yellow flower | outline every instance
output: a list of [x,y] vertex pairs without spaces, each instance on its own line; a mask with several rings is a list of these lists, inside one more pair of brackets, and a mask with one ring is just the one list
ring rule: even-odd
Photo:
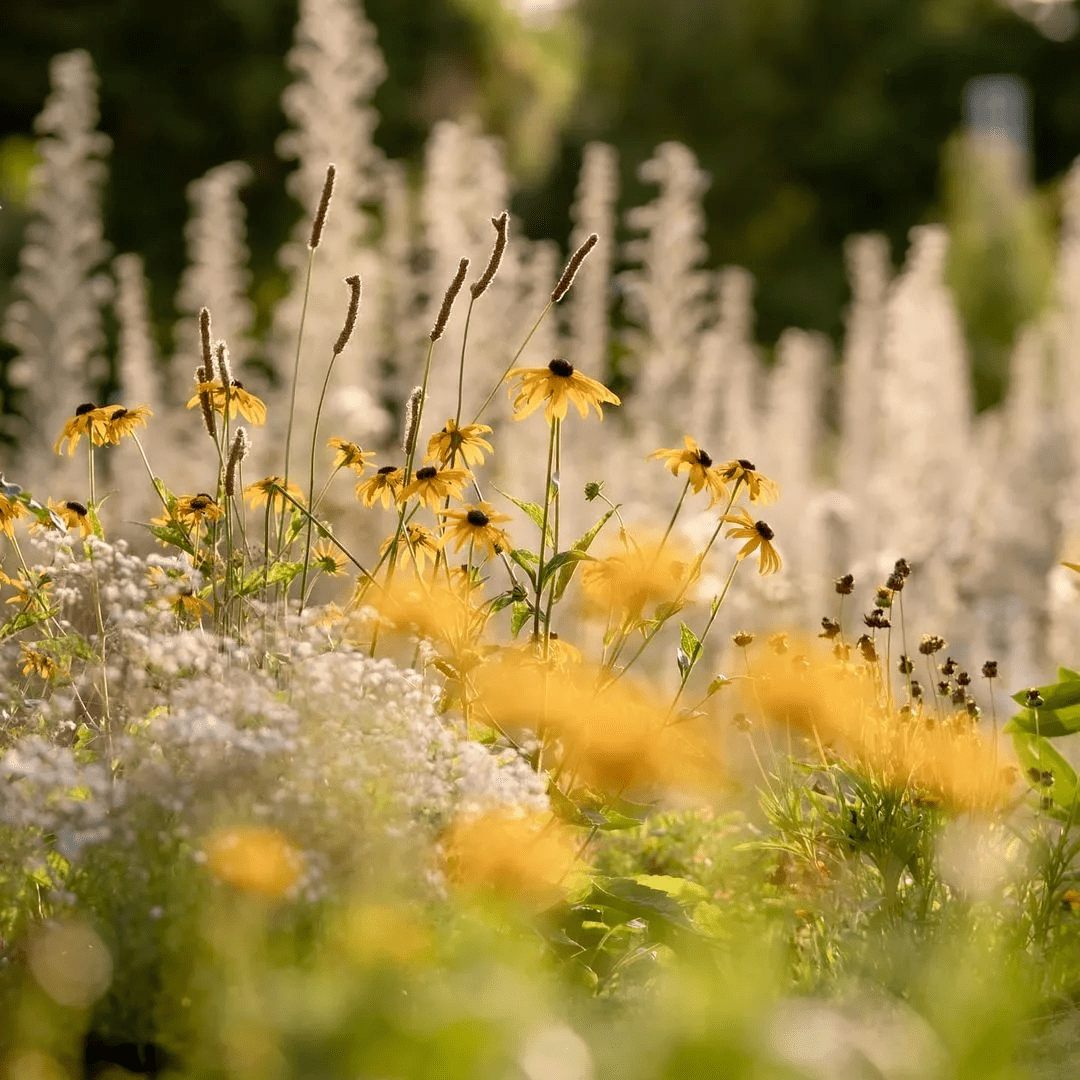
[[348,468],[354,471],[358,476],[362,475],[368,463],[368,459],[375,456],[374,452],[365,452],[356,444],[338,437],[329,439],[327,445],[337,450],[333,464],[335,471],[342,468]]
[[344,568],[346,560],[337,547],[328,541],[321,541],[312,550],[312,565],[324,573],[332,576],[340,573]]
[[451,573],[451,586],[398,577],[390,587],[379,590],[372,601],[379,613],[398,632],[417,632],[424,637],[445,642],[454,647],[477,636],[483,628],[484,614],[473,606],[457,587],[457,583]]
[[649,454],[647,460],[664,459],[667,467],[675,477],[686,468],[691,486],[696,494],[706,487],[710,496],[710,507],[727,496],[724,480],[709,454],[699,446],[691,436],[684,436],[684,449],[659,449]]
[[403,488],[398,495],[398,502],[404,502],[415,494],[420,502],[433,510],[437,508],[440,501],[448,497],[461,498],[463,484],[472,476],[467,470],[453,469],[439,470],[431,466],[426,466],[416,471],[414,480]]
[[382,467],[366,481],[356,486],[356,494],[363,506],[371,508],[377,500],[386,508],[391,508],[403,485],[404,469],[390,465]]
[[199,493],[192,496],[184,496],[177,499],[174,509],[175,518],[182,523],[197,525],[204,520],[214,521],[222,517],[224,511],[208,493]]
[[76,501],[67,501],[63,503],[56,503],[50,497],[47,501],[48,509],[68,528],[78,528],[83,538],[90,535],[93,530],[89,514],[86,506]]
[[[407,543],[401,543],[399,554],[406,553],[412,557],[418,570],[422,572],[426,567],[428,560],[433,560],[439,549],[439,541],[431,531],[422,524],[414,523],[406,526]],[[391,536],[384,541],[380,548],[380,555],[385,555],[394,541],[396,536]]]
[[602,421],[601,403],[621,404],[620,399],[599,382],[575,371],[573,365],[565,359],[555,358],[544,368],[531,369],[515,368],[508,373],[508,378],[518,377],[520,381],[513,403],[515,420],[522,420],[546,402],[545,417],[549,423],[554,419],[562,420],[566,416],[569,404],[573,404],[583,418],[587,417],[590,405],[594,408]]
[[736,528],[729,529],[724,536],[728,538],[739,538],[747,541],[737,554],[737,559],[742,560],[760,548],[759,574],[764,575],[778,571],[781,567],[781,558],[772,545],[774,535],[773,530],[763,521],[754,521],[745,509],[739,509],[736,513],[724,516],[722,520],[736,524]]
[[20,643],[20,658],[23,674],[35,673],[47,681],[55,676],[58,669],[55,660],[46,654],[33,648],[25,643]]
[[146,418],[153,415],[152,410],[145,404],[130,410],[122,406],[112,407],[109,412],[104,434],[104,442],[116,444],[121,438],[128,435],[133,435],[136,427],[146,427]]
[[19,518],[28,514],[27,508],[22,502],[16,499],[11,499],[0,493],[0,530],[10,537],[14,538],[14,522]]
[[200,396],[205,393],[210,397],[211,408],[224,415],[227,399],[230,418],[234,418],[238,412],[251,423],[259,427],[266,422],[266,405],[260,398],[246,390],[238,380],[231,380],[227,395],[221,380],[213,380],[196,384],[196,393],[187,403],[188,409],[200,406]]
[[468,504],[460,509],[438,511],[439,515],[449,520],[441,543],[454,542],[454,550],[458,552],[466,542],[475,545],[492,557],[500,551],[509,549],[512,545],[507,533],[496,526],[494,522],[509,521],[510,516],[496,512],[486,501],[478,504]]
[[205,850],[207,867],[219,879],[243,891],[271,899],[279,898],[299,879],[303,864],[302,855],[276,830],[264,827],[247,826],[220,830],[211,836]]
[[755,471],[754,464],[745,459],[731,460],[718,468],[724,482],[745,485],[751,501],[765,505],[771,504],[779,498],[780,490],[776,482]]
[[670,542],[661,552],[657,543],[635,544],[628,549],[603,559],[583,562],[579,571],[582,588],[588,601],[599,611],[606,613],[614,609],[625,612],[630,617],[639,617],[646,604],[660,605],[677,603],[689,588],[697,574],[696,563],[682,555]]
[[468,467],[482,465],[485,459],[484,453],[493,453],[493,446],[481,436],[492,431],[491,427],[481,424],[472,424],[459,428],[453,419],[448,419],[444,428],[429,439],[425,461],[436,461],[441,467],[449,464],[458,454]]
[[178,615],[185,615],[195,618],[201,618],[202,614],[211,612],[211,608],[208,602],[197,594],[189,587],[183,587],[174,594],[171,599],[172,606]]
[[68,420],[54,446],[54,452],[60,454],[64,452],[64,445],[69,456],[74,456],[76,445],[85,434],[94,445],[103,445],[106,440],[105,436],[109,415],[121,406],[98,407],[91,403],[85,403],[78,406],[73,417]]
[[304,500],[303,492],[290,481],[287,485],[281,476],[269,476],[262,480],[248,485],[244,489],[244,494],[252,510],[269,503],[271,512],[276,511],[281,505],[292,506],[279,489],[284,489],[293,499],[302,504]]

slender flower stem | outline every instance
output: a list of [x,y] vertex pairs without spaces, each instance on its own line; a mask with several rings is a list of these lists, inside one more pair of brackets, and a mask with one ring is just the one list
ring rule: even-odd
[[526,337],[472,420],[472,424],[476,424],[493,399],[499,388],[515,365],[543,320],[553,306],[553,302],[549,301],[539,316]]
[[463,395],[463,381],[465,364],[466,348],[472,311],[476,300],[475,295],[469,300],[464,327],[459,365],[456,408],[455,415],[455,427],[460,425]]
[[558,419],[552,416],[545,478],[544,498],[539,548],[539,558],[536,574],[536,586],[534,612],[533,635],[534,642],[539,642],[540,636],[541,598],[543,585],[542,576],[551,500],[551,482],[558,427]]
[[690,487],[690,477],[688,476],[672,515],[662,537],[655,557],[658,558],[664,547],[676,522]]

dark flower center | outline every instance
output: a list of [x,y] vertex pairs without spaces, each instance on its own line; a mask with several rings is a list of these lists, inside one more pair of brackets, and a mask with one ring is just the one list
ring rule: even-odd
[[190,506],[192,510],[199,511],[207,509],[213,502],[213,498],[205,493],[199,493],[190,500]]
[[67,501],[64,505],[67,510],[74,512],[78,517],[83,517],[87,516],[88,512],[87,508],[81,503],[74,501]]
[[231,388],[238,389],[243,389],[243,384],[239,380],[233,379],[230,384]]
[[129,411],[124,407],[120,407],[110,415],[110,421],[114,422],[127,415]]
[[84,403],[77,406],[75,413],[76,416],[81,416],[93,411],[98,407],[93,403]]
[[489,517],[482,511],[473,509],[467,513],[466,518],[469,525],[476,527],[486,527],[490,522]]
[[574,368],[572,364],[563,358],[555,358],[548,365],[549,369],[553,374],[561,377],[568,378],[574,373]]
[[755,529],[759,536],[765,541],[771,541],[774,537],[774,532],[770,526],[762,520],[755,523]]
[[425,481],[433,479],[437,476],[437,469],[431,465],[426,467],[422,468],[416,472],[416,479],[418,480]]
[[751,462],[745,459],[738,459],[738,463],[744,470],[751,471],[755,471],[755,465]]
[[705,468],[711,467],[713,463],[711,456],[706,451],[699,449],[697,453],[697,463]]
[[396,467],[392,465],[389,465],[381,467],[377,470],[377,475],[386,476],[395,471],[396,471]]

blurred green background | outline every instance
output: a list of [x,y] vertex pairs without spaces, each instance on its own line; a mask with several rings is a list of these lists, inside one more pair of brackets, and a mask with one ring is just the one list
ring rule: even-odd
[[[1030,88],[1033,181],[1041,209],[1021,215],[1046,243],[1053,232],[1055,183],[1080,151],[1080,36],[1056,41],[999,0],[574,0],[548,11],[521,11],[528,0],[364,0],[391,72],[375,97],[381,119],[375,138],[388,155],[418,164],[432,122],[471,111],[505,140],[516,183],[514,206],[529,234],[565,240],[583,144],[600,138],[619,148],[624,181],[623,208],[653,196],[636,181],[635,170],[661,140],[680,139],[692,147],[713,181],[706,197],[711,265],[741,264],[757,275],[758,337],[768,344],[789,324],[839,334],[847,296],[841,242],[855,231],[886,232],[900,261],[911,225],[929,220],[965,221],[974,211],[945,173],[946,145],[962,126],[962,89],[972,76],[1012,72]],[[163,348],[184,256],[185,186],[215,164],[238,158],[251,163],[256,179],[246,190],[257,299],[265,312],[280,287],[273,256],[301,211],[285,194],[284,177],[292,166],[277,159],[273,143],[286,124],[278,102],[289,77],[284,62],[296,18],[297,0],[189,0],[173,8],[134,0],[4,0],[0,8],[0,302],[6,299],[25,216],[19,210],[32,151],[32,122],[47,93],[49,57],[80,45],[91,52],[101,77],[103,128],[114,140],[107,200],[107,234],[117,251],[137,251],[146,258]],[[1045,288],[979,285],[1001,262],[1001,244],[953,277],[969,286],[961,306],[980,349],[999,352],[1021,318],[1046,300]],[[1001,290],[1016,310],[1001,318]]]

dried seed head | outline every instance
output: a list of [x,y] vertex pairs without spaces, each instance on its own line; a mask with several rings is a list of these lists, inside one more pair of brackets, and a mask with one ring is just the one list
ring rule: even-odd
[[956,661],[950,656],[948,656],[945,662],[939,666],[942,673],[943,674],[950,677],[957,671],[958,665]]
[[906,559],[900,558],[895,563],[893,572],[899,576],[905,579],[910,575],[912,571],[910,565]]
[[355,327],[361,295],[361,278],[357,275],[353,275],[344,279],[345,284],[350,288],[350,299],[345,322],[333,349],[333,355],[336,356],[343,351],[349,340]]
[[857,640],[856,644],[863,658],[869,662],[875,662],[878,658],[873,640],[870,636],[864,634]]
[[962,687],[958,687],[953,692],[951,696],[951,700],[954,705],[966,705],[967,697],[966,693]]
[[410,393],[405,404],[403,432],[402,449],[406,457],[413,453],[419,428],[423,398],[423,390],[422,386],[416,386]]
[[957,684],[961,686],[968,686],[971,682],[971,677],[969,673],[962,670],[957,673],[956,678]]
[[898,661],[898,669],[901,674],[908,675],[914,670],[914,662],[906,654],[902,654]]
[[910,692],[913,699],[921,699],[923,693],[921,683],[916,680],[912,680],[910,684]]
[[227,345],[225,341],[218,341],[214,350],[215,364],[217,375],[221,382],[223,387],[231,387],[234,381],[231,367],[231,363]]
[[931,655],[947,647],[947,643],[941,636],[934,634],[923,634],[918,647],[920,653],[927,656]]
[[784,655],[788,650],[788,635],[785,633],[774,633],[768,639],[768,644],[771,650],[778,655]]
[[333,164],[328,164],[319,204],[312,225],[312,229],[308,245],[310,250],[316,249],[320,243],[327,216],[333,190],[337,167]]
[[[198,395],[205,428],[212,439],[216,439],[216,422],[209,392],[203,389],[198,389]],[[194,376],[197,388],[211,381],[212,377],[212,368],[206,365],[197,368]]]
[[740,732],[750,732],[752,724],[749,718],[745,713],[740,712],[733,715],[732,721],[733,726]]
[[462,287],[469,263],[468,258],[462,258],[459,263],[458,271],[447,289],[439,312],[434,325],[429,335],[431,342],[438,341],[444,333],[453,304]]
[[998,677],[998,663],[994,660],[987,660],[982,666],[981,672],[984,677],[988,679],[992,679]]
[[732,640],[737,647],[744,648],[753,643],[755,635],[749,631],[739,631],[734,634]]
[[818,636],[827,639],[834,639],[841,631],[841,626],[839,622],[827,617],[823,617],[821,621],[822,631]]
[[551,303],[557,303],[562,299],[571,287],[578,271],[586,257],[599,240],[598,234],[592,233],[578,249],[574,252],[566,266],[551,295]]
[[878,608],[890,608],[892,604],[892,591],[891,586],[879,586],[876,591],[874,602]]
[[226,468],[224,489],[226,496],[230,497],[235,494],[239,467],[250,451],[250,440],[245,428],[241,426],[237,429],[231,445]]
[[587,502],[593,501],[601,495],[604,481],[598,482],[589,482],[585,485],[584,494]]
[[977,720],[981,715],[981,710],[975,700],[969,698],[966,702],[966,708],[968,713],[971,718]]
[[204,307],[199,311],[199,328],[203,367],[206,373],[206,381],[211,380],[213,369],[213,353],[211,335],[211,317],[208,308]]
[[837,594],[842,595],[850,595],[854,588],[854,579],[852,574],[847,574],[835,580],[834,587]]
[[1029,688],[1026,693],[1026,705],[1030,708],[1037,708],[1043,706],[1044,700],[1040,692],[1037,688]]
[[880,628],[883,629],[891,627],[891,623],[883,609],[876,607],[863,617],[864,624],[869,627],[876,629]]
[[484,272],[479,279],[470,286],[470,290],[473,300],[479,298],[489,287],[497,272],[507,244],[508,212],[504,210],[500,216],[491,220],[496,232],[496,238],[488,264]]
[[905,577],[894,570],[888,577],[885,584],[887,589],[896,592],[902,591],[905,583]]

